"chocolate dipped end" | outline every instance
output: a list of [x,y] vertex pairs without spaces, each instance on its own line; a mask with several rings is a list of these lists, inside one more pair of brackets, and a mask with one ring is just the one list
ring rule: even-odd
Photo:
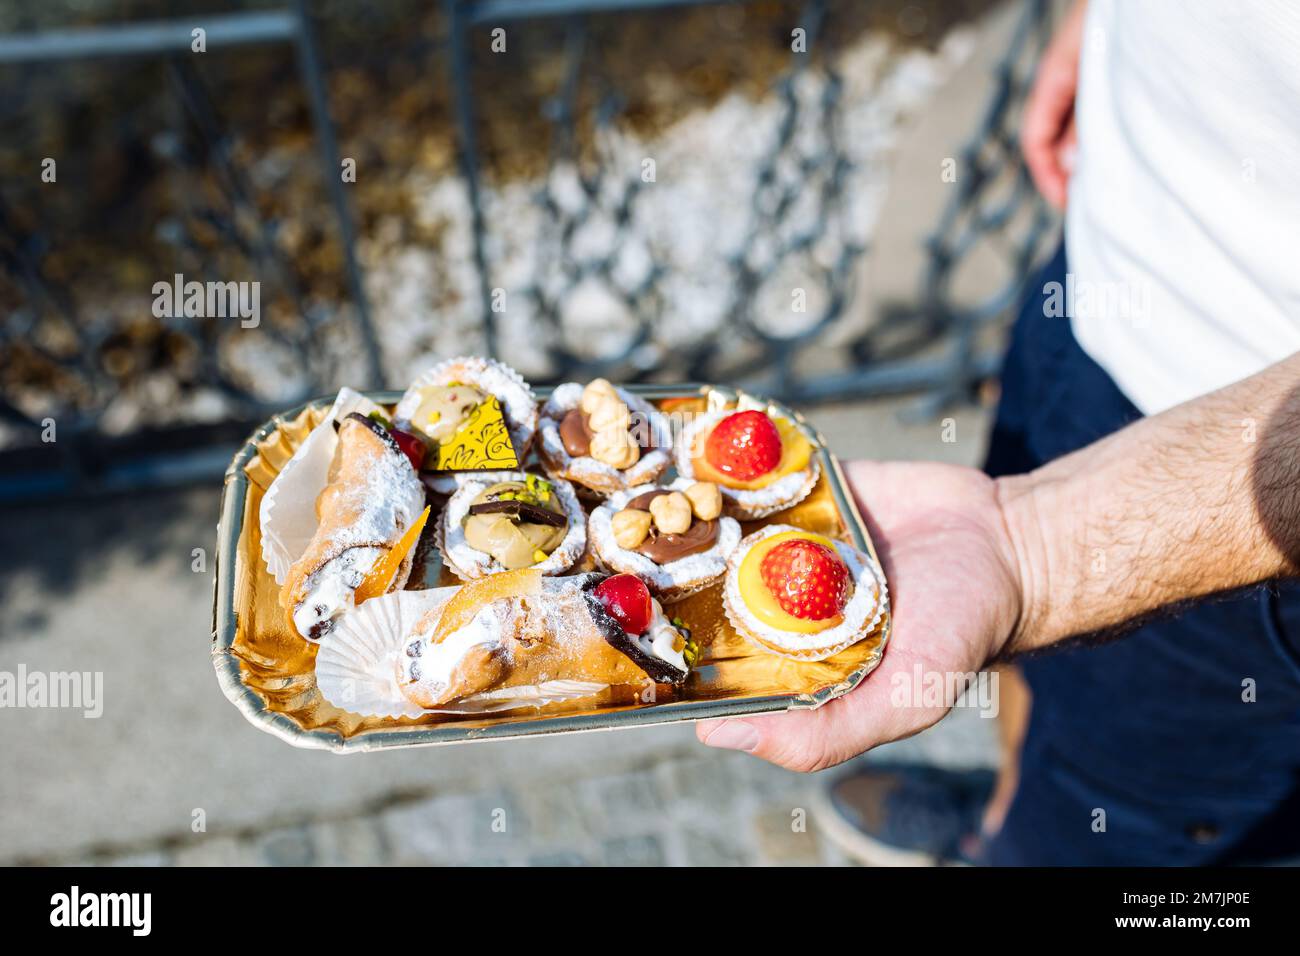
[[352,412],[345,416],[344,421],[352,420],[365,426],[384,441],[387,447],[394,452],[405,457],[405,454],[392,435],[384,425],[374,419],[356,412]]
[[667,662],[643,651],[636,641],[609,613],[599,599],[592,593],[592,589],[609,575],[590,574],[589,579],[581,584],[582,592],[593,621],[609,645],[629,658],[656,683],[679,685],[685,682],[688,672],[679,671]]

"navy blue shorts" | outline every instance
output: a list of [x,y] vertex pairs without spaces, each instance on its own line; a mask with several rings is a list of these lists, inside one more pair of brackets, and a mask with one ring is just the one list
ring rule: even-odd
[[[1189,865],[1300,858],[1300,584],[1287,582],[1223,595],[1148,622],[1120,638],[1049,651],[1019,660],[1032,692],[1032,713],[1024,746],[1020,784],[1004,826],[989,846],[989,862],[998,865]],[[1013,330],[986,468],[993,475],[1024,472],[1086,445],[1140,417],[1140,413],[1074,339],[1068,319],[1044,316],[1042,287],[1050,281],[1065,282],[1066,264],[1062,249],[1045,270]]]

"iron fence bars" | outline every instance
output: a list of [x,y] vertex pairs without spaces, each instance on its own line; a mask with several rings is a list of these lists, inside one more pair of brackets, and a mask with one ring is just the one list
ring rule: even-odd
[[[520,349],[518,302],[527,319],[528,352],[545,360],[543,371],[527,370],[539,383],[602,374],[635,382],[660,376],[740,384],[797,403],[920,391],[927,413],[962,397],[996,369],[996,347],[985,335],[1014,305],[1051,220],[1020,163],[1012,124],[1049,26],[1049,0],[1019,0],[1017,27],[994,72],[994,92],[960,156],[963,171],[928,241],[916,300],[862,329],[863,310],[854,307],[866,236],[854,226],[852,201],[864,174],[844,119],[861,94],[822,49],[848,5],[838,0],[790,0],[782,29],[797,25],[811,54],[789,49],[764,76],[774,76],[745,166],[733,168],[737,239],[711,247],[723,291],[704,318],[676,314],[684,262],[657,243],[648,216],[659,187],[628,165],[625,132],[628,92],[592,63],[602,53],[593,29],[622,29],[626,13],[668,8],[743,7],[748,0],[443,0],[450,101],[461,178],[468,198],[475,327],[487,352],[512,360]],[[312,361],[313,332],[327,318],[277,247],[276,226],[256,216],[254,191],[232,150],[230,132],[211,91],[188,57],[191,23],[167,22],[0,38],[0,65],[107,57],[152,57],[164,64],[176,113],[169,147],[175,163],[211,169],[218,196],[182,202],[180,220],[202,223],[276,285],[297,312],[293,325],[264,330],[266,346],[301,360],[303,391],[328,392],[339,384]],[[86,474],[94,470],[97,488],[164,482],[200,473],[221,456],[196,441],[191,469],[164,455],[146,468],[80,449],[102,438],[97,414],[118,386],[92,358],[112,329],[79,311],[66,286],[46,279],[41,264],[53,241],[47,229],[23,232],[0,197],[0,275],[18,288],[21,307],[0,318],[0,348],[25,339],[42,316],[57,316],[83,343],[74,355],[52,355],[61,373],[95,397],[69,437],[60,422],[59,454],[63,454],[61,488],[87,490]],[[544,20],[548,31],[511,30],[511,43],[560,36],[557,83],[536,101],[550,135],[534,147],[546,166],[529,199],[541,218],[523,278],[500,238],[516,225],[495,215],[500,190],[487,173],[492,143],[481,127],[484,73],[475,64],[473,40],[494,25]],[[371,381],[386,378],[357,259],[354,229],[306,0],[295,0],[282,11],[203,17],[211,50],[269,42],[293,44],[315,131],[317,153],[340,236],[354,323]],[[202,380],[233,400],[227,406],[260,418],[269,403],[221,365],[214,328],[181,316],[168,329],[197,346]],[[1010,262],[1010,279],[974,307],[953,292],[954,277],[975,249],[992,245]],[[618,307],[619,321],[575,322],[571,293],[593,286]],[[165,237],[196,278],[212,268],[186,228],[174,228]],[[787,296],[796,284],[809,304],[797,322],[773,321],[773,297]],[[0,478],[0,497],[44,491],[31,466]],[[30,431],[37,425],[0,386],[0,419]],[[593,224],[607,226],[604,243],[588,242]],[[500,292],[509,292],[509,315],[497,310]]]
[[[994,72],[995,90],[961,156],[963,173],[926,246],[927,259],[916,304],[847,337],[848,368],[830,373],[819,355],[830,333],[846,332],[864,241],[848,223],[853,162],[841,134],[844,84],[832,58],[791,50],[787,70],[772,84],[779,111],[767,145],[748,175],[751,185],[744,239],[721,260],[729,278],[726,302],[705,334],[663,333],[673,307],[663,292],[679,268],[644,242],[643,204],[649,189],[606,144],[617,139],[622,97],[589,63],[593,56],[589,25],[591,15],[658,8],[710,5],[696,0],[446,0],[460,165],[469,195],[484,341],[491,354],[514,358],[498,333],[501,293],[522,299],[532,320],[533,347],[548,359],[541,381],[603,374],[639,381],[661,373],[693,380],[734,382],[800,403],[910,391],[922,392],[927,413],[964,396],[996,370],[996,348],[980,348],[980,331],[1012,309],[1052,219],[1039,201],[1019,160],[1012,125],[1049,26],[1049,0],[1025,0],[1008,48]],[[471,59],[475,31],[545,17],[564,19],[562,78],[541,107],[551,129],[547,167],[533,199],[542,213],[531,277],[509,290],[500,279],[503,264],[491,254],[495,231],[514,228],[486,213],[495,200],[483,174],[486,158],[478,134],[477,84],[489,81]],[[1014,265],[1009,279],[987,300],[973,307],[959,303],[952,290],[952,278],[977,242],[1003,242]],[[623,334],[596,346],[588,324],[573,321],[564,304],[578,286],[598,284],[622,318]],[[799,260],[800,293],[812,308],[789,327],[773,321],[771,288],[789,279],[792,261]],[[806,0],[795,19],[812,51],[835,13],[825,0]],[[577,238],[597,219],[612,225],[606,245],[595,254],[579,254]],[[619,282],[616,273],[623,250],[639,244],[645,264],[635,281]],[[556,180],[569,182],[567,203],[556,196]],[[997,197],[1000,182],[1014,180],[1009,196]],[[1012,237],[1012,224],[1027,218],[1029,226]],[[494,70],[490,82],[510,82]],[[579,127],[591,130],[584,145]]]
[[[255,267],[258,282],[265,280],[291,304],[295,320],[260,323],[257,344],[301,372],[301,381],[288,399],[300,401],[334,385],[327,366],[314,355],[313,335],[324,318],[323,309],[306,297],[295,269],[277,245],[276,226],[258,212],[257,194],[233,152],[233,139],[192,56],[195,26],[203,27],[205,52],[227,51],[256,44],[288,44],[296,59],[316,137],[316,157],[330,196],[352,307],[337,316],[357,342],[365,380],[378,385],[384,375],[355,248],[353,224],[328,105],[323,70],[305,0],[284,9],[0,36],[0,64],[21,71],[60,63],[130,59],[161,64],[174,105],[169,128],[144,130],[150,151],[172,169],[209,173],[216,192],[172,189],[175,213],[154,224],[155,239],[176,257],[187,278],[214,281],[212,255],[194,241],[196,225]],[[67,285],[47,281],[42,260],[68,237],[55,235],[46,221],[24,230],[14,220],[0,196],[0,276],[17,286],[19,305],[0,322],[0,352],[11,357],[24,349],[75,382],[75,389],[49,389],[49,398],[66,398],[50,410],[59,430],[58,449],[37,445],[25,448],[37,471],[57,460],[60,471],[48,484],[65,489],[113,486],[115,462],[90,447],[102,443],[101,417],[118,387],[99,362],[101,346],[122,329],[78,306]],[[221,357],[229,325],[187,316],[183,312],[157,319],[161,332],[185,341],[194,368],[175,373],[179,382],[212,388],[228,400],[227,413],[252,421],[285,404],[286,394],[264,395]],[[34,440],[42,425],[0,388],[0,419]],[[53,319],[78,346],[64,355],[42,348],[38,326]],[[121,466],[146,484],[189,472],[173,463],[159,465],[157,477],[125,461]],[[11,475],[0,479],[0,498],[11,483]],[[29,475],[15,484],[30,489]],[[122,316],[123,328],[135,317]],[[207,450],[195,451],[209,461]]]

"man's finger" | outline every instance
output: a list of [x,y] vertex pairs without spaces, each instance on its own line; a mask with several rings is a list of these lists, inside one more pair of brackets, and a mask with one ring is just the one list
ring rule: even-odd
[[895,706],[891,693],[897,674],[910,681],[914,659],[903,651],[887,654],[881,666],[858,689],[815,710],[792,711],[776,715],[708,721],[697,725],[697,739],[709,746],[743,751],[796,772],[812,772],[836,765],[882,743],[911,735],[935,723],[946,711],[947,707]]

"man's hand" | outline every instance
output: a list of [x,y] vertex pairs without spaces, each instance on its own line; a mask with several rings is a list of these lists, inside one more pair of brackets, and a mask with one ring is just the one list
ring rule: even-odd
[[1074,109],[1079,73],[1079,62],[1087,0],[1078,0],[1043,54],[1023,114],[1020,140],[1025,161],[1036,186],[1045,199],[1056,208],[1063,209],[1066,204],[1068,181],[1073,169],[1077,138],[1074,119]]
[[857,689],[817,710],[701,723],[697,735],[708,745],[745,750],[790,769],[810,771],[832,766],[881,743],[905,737],[932,725],[952,707],[893,706],[894,678],[910,681],[918,664],[923,678],[977,671],[997,655],[1035,650],[1078,635],[1102,631],[1181,601],[1300,572],[1300,351],[1254,376],[1134,424],[1028,474],[992,480],[971,469],[926,463],[850,463],[845,471],[880,553],[891,590],[893,631],[881,664]]
[[763,717],[705,722],[697,726],[698,739],[710,745],[745,750],[792,770],[813,771],[837,764],[879,744],[915,734],[938,721],[952,707],[892,706],[891,697],[895,674],[910,682],[918,663],[923,674],[975,672],[996,655],[1017,625],[1021,608],[1017,560],[998,504],[995,482],[975,470],[940,464],[849,462],[844,469],[862,512],[867,519],[888,579],[894,624],[892,637],[880,667],[857,690],[818,709]]

